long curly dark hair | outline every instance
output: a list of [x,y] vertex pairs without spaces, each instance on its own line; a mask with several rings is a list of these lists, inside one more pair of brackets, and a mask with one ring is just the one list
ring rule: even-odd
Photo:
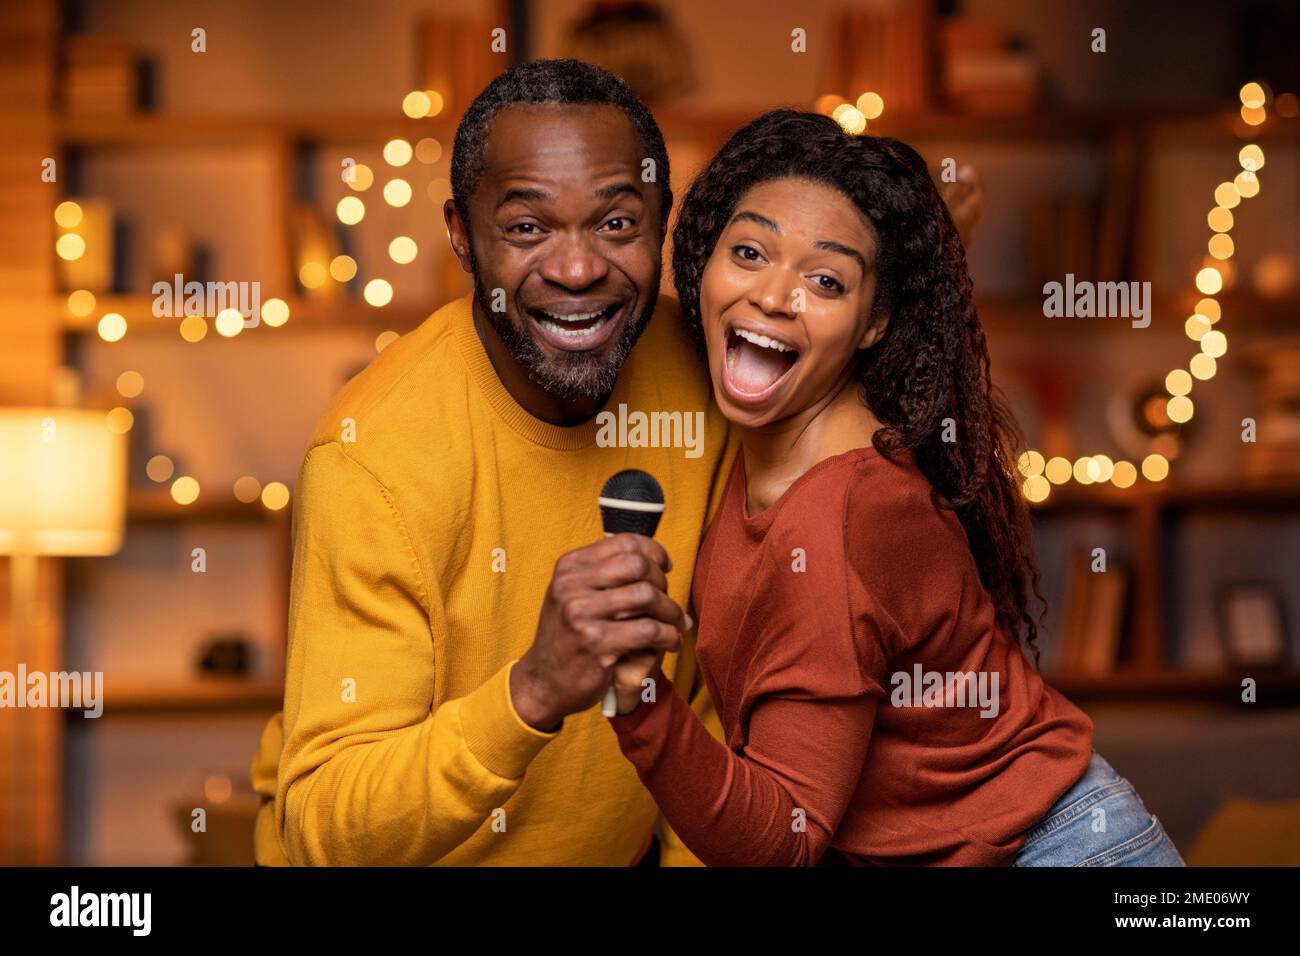
[[[1023,439],[1003,396],[992,385],[985,337],[977,316],[964,249],[949,214],[919,153],[894,138],[847,134],[834,119],[783,108],[757,118],[734,135],[689,188],[673,233],[673,276],[682,309],[701,356],[705,351],[699,303],[703,271],[740,198],[757,183],[792,177],[820,182],[840,191],[869,219],[878,240],[876,310],[891,316],[883,335],[872,347],[858,352],[856,373],[862,399],[883,425],[871,442],[886,458],[899,449],[910,450],[942,506],[955,509],[965,530],[982,580],[994,603],[999,624],[1028,643],[1038,664],[1037,635],[1044,603],[1031,541],[1028,508],[1020,493],[1015,461]],[[956,442],[941,440],[949,417],[955,421]],[[1040,614],[1031,614],[1031,600],[1036,600]]]

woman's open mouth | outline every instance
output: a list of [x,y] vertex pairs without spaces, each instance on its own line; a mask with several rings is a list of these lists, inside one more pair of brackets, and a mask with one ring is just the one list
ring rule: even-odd
[[543,339],[554,348],[566,351],[589,351],[600,347],[609,339],[617,325],[617,320],[623,311],[623,302],[617,302],[604,306],[594,305],[579,309],[571,307],[546,309],[528,308],[525,312],[540,332]]
[[799,359],[799,352],[787,342],[734,326],[726,332],[726,346],[723,371],[723,383],[732,398],[743,404],[758,404],[767,399],[787,376]]

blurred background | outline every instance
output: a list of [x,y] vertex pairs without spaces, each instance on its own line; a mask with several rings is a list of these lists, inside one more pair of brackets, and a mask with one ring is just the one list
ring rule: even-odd
[[[1049,602],[1042,669],[1097,722],[1096,748],[1134,783],[1192,864],[1300,864],[1300,335],[1300,58],[1295,4],[1174,0],[1043,3],[1036,0],[726,0],[445,2],[30,0],[0,7],[0,592],[0,670],[104,672],[104,716],[85,720],[80,710],[0,708],[0,864],[250,864],[253,800],[246,771],[264,723],[281,703],[289,570],[289,499],[311,426],[343,382],[468,284],[450,252],[441,216],[454,128],[468,101],[500,70],[529,58],[577,55],[620,73],[651,104],[668,140],[677,194],[730,133],[759,112],[782,104],[825,111],[851,130],[895,135],[919,148],[939,177],[971,164],[984,180],[987,207],[968,251],[997,381],[1016,408],[1030,450],[1021,460]],[[1151,283],[1150,319],[1045,315],[1044,283],[1073,280]],[[179,274],[201,281],[260,284],[260,323],[197,303],[156,318],[154,284]],[[59,428],[59,458],[32,436]]]

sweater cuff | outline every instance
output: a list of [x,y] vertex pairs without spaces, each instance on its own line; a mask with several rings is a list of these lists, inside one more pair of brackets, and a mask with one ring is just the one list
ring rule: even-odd
[[476,690],[461,699],[460,722],[466,746],[478,761],[491,772],[506,779],[518,779],[523,776],[529,764],[545,745],[558,736],[562,727],[552,732],[543,732],[527,724],[515,710],[510,694],[510,673],[516,661],[511,661]]
[[608,718],[612,727],[618,735],[628,741],[643,741],[654,738],[665,731],[671,718],[672,699],[676,694],[675,687],[659,668],[654,674],[656,698],[654,702],[641,701],[631,712]]

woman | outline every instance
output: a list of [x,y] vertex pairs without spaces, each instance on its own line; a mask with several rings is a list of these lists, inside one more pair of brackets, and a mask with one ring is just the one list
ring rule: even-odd
[[990,384],[988,359],[960,240],[919,155],[898,140],[849,135],[824,116],[779,109],[752,122],[733,137],[690,189],[674,232],[675,279],[684,315],[707,361],[718,405],[741,434],[742,449],[698,557],[694,588],[700,666],[727,738],[717,743],[659,670],[657,700],[610,719],[622,746],[674,830],[703,862],[715,865],[916,864],[1009,865],[1182,865],[1177,851],[1129,785],[1093,750],[1090,718],[1045,684],[1018,645],[1021,633],[1038,657],[1030,590],[1038,596],[1027,514],[1013,474],[1014,422]]

